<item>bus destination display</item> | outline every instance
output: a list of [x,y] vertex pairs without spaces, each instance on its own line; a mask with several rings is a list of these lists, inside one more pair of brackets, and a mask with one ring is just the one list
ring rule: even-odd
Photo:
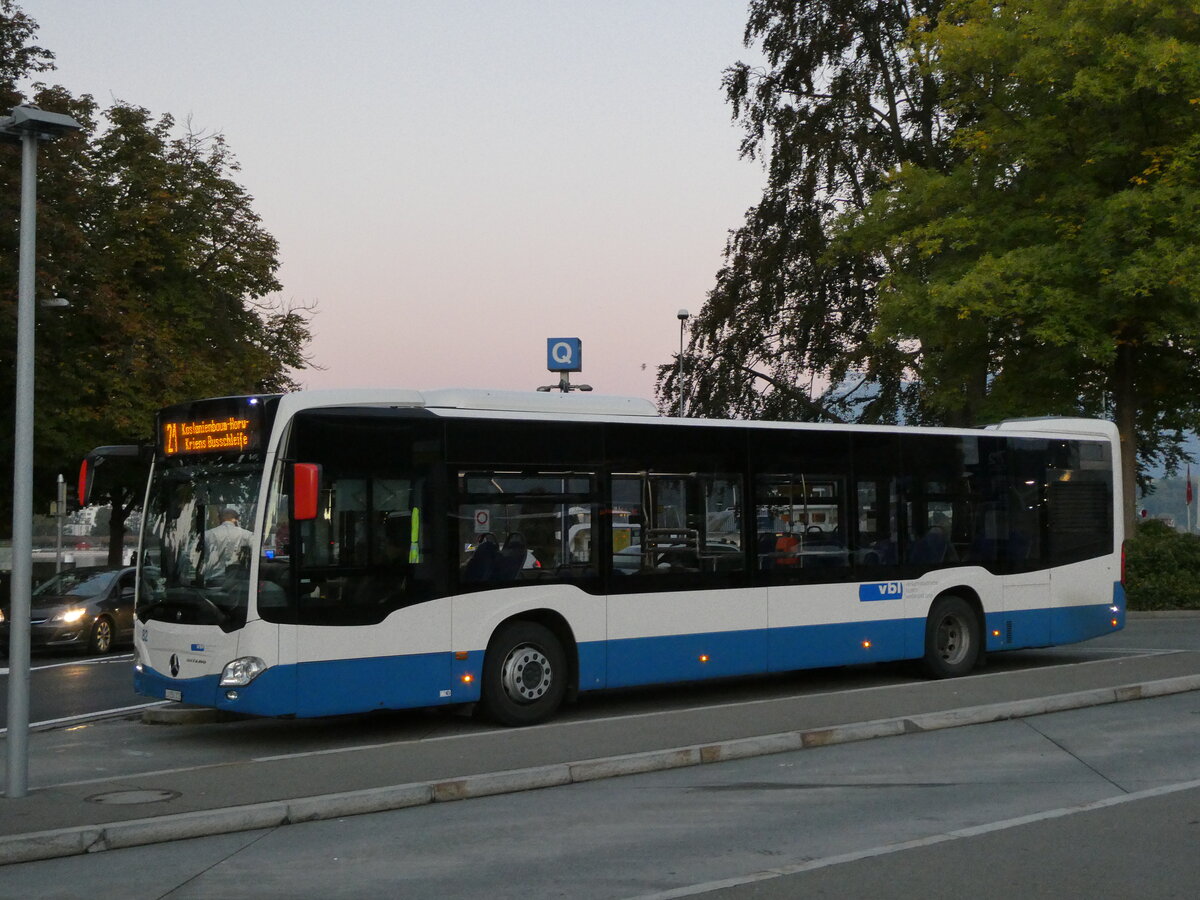
[[235,453],[258,447],[258,423],[255,418],[245,415],[231,415],[224,417],[201,418],[195,420],[163,423],[161,437],[163,453],[168,456],[201,453]]

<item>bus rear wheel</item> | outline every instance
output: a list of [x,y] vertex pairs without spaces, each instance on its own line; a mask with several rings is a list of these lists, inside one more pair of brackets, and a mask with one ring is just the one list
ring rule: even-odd
[[933,678],[947,678],[968,674],[979,661],[982,645],[982,629],[975,611],[966,601],[959,597],[949,595],[936,599],[930,610],[926,625],[923,667],[926,674]]
[[555,712],[565,696],[567,676],[566,658],[561,643],[549,629],[535,622],[515,621],[501,626],[492,637],[485,654],[481,692],[481,702],[484,713],[496,722],[511,726],[530,725],[546,720]]

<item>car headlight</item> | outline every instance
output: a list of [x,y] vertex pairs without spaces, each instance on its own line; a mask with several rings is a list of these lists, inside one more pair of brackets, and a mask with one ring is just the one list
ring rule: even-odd
[[262,659],[255,657],[242,657],[226,664],[221,674],[220,686],[246,686],[266,669],[266,664]]
[[73,608],[60,612],[53,617],[52,621],[68,624],[73,624],[77,622],[87,614],[87,610],[82,608]]

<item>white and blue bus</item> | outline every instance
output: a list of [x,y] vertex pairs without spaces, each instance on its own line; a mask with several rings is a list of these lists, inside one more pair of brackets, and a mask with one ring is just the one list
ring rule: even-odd
[[139,565],[158,569],[152,590],[137,597],[135,686],[144,695],[250,714],[301,717],[474,703],[498,722],[515,725],[542,721],[580,691],[896,660],[919,660],[933,678],[968,674],[986,653],[1078,642],[1123,627],[1119,438],[1110,422],[1076,419],[1021,420],[978,429],[847,426],[661,418],[647,401],[568,394],[398,390],[313,392],[204,400],[162,410],[138,553]]

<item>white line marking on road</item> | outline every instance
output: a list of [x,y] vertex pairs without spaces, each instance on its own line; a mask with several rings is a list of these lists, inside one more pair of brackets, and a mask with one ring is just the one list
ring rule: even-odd
[[696,884],[651,894],[640,895],[630,900],[667,900],[698,895],[728,888],[770,880],[828,867],[920,848],[946,842],[988,834],[1042,821],[1049,820],[1199,788],[1200,779],[1112,797],[1076,806],[1055,809],[1020,817],[960,829],[916,839],[813,860],[790,866],[778,867],[742,876]]
[[[100,665],[133,661],[133,653],[115,656],[98,658],[84,658],[68,661],[35,666],[31,666],[30,671],[33,672],[71,666],[88,665]],[[7,667],[2,667],[0,671],[0,676],[8,675],[11,670]]]
[[[28,728],[50,727],[87,721],[165,705],[168,701],[153,701],[147,703],[126,707],[106,709],[83,714],[30,723]],[[8,728],[0,728],[0,736],[7,735]]]

